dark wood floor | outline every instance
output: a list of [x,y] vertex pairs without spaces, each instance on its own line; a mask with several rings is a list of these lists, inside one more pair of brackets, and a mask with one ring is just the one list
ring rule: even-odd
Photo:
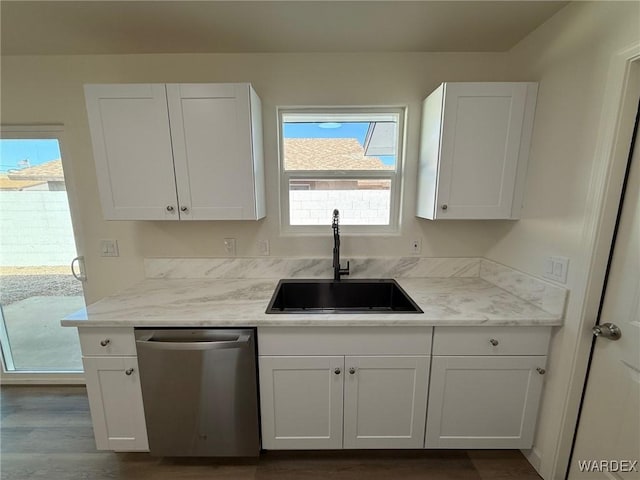
[[93,436],[86,393],[83,387],[13,387],[2,387],[0,394],[1,433],[0,458],[1,479],[6,480],[81,480],[124,479],[185,480],[189,479],[262,480],[356,480],[385,480],[389,479],[412,480],[539,480],[540,478],[519,451],[463,451],[455,450],[400,451],[266,452],[259,459],[235,461],[208,459],[158,459],[144,453],[132,454],[120,454],[96,451]]

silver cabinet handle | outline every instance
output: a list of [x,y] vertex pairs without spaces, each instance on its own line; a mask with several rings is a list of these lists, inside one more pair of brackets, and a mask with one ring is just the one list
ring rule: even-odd
[[339,368],[335,368],[334,370],[334,374],[339,375],[341,373],[341,369]]
[[495,339],[493,339],[493,338],[489,340],[489,343],[493,346],[497,346],[499,343],[499,341]]
[[617,325],[610,323],[604,323],[599,325],[594,326],[592,330],[594,335],[597,337],[601,337],[606,338],[612,340],[618,340],[621,336],[621,329]]
[[349,373],[352,375],[354,375],[356,372],[356,368],[352,367],[349,369]]
[[536,371],[541,375],[544,375],[546,372],[547,371],[543,368],[538,367],[537,369],[536,367]]
[[166,208],[166,209],[168,212],[172,212],[174,211],[174,207],[172,205],[168,205]]
[[130,376],[134,371],[134,369],[132,368],[130,368],[125,371],[125,375]]
[[103,347],[105,347],[110,344],[110,339],[105,339],[100,341],[100,345]]
[[179,209],[183,212],[188,212],[188,210],[189,210],[187,206],[183,206]]
[[448,205],[447,204],[443,204],[441,207],[442,210],[446,210],[448,209]]

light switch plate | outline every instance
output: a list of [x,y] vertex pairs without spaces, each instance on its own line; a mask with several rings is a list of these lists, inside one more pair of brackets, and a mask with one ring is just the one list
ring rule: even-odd
[[104,239],[100,241],[100,255],[103,257],[119,257],[119,251],[118,247],[117,240],[111,239]]
[[561,283],[566,284],[567,280],[568,268],[569,262],[569,258],[565,257],[557,256],[552,256],[545,259],[544,271],[543,275],[544,277],[555,281]]

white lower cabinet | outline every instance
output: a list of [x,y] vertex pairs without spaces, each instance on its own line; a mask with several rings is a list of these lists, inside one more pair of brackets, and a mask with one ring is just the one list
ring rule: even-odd
[[419,448],[423,446],[429,362],[427,356],[260,356],[260,373],[263,449]]
[[[547,348],[550,332],[549,327],[461,328],[436,328],[434,332],[433,352],[441,354],[432,357],[425,443],[425,448],[498,449],[529,449],[532,445],[545,370]],[[518,350],[529,355],[515,355],[511,352]],[[465,350],[473,355],[464,354]]]
[[345,357],[344,436],[343,447],[355,449],[378,448],[422,448],[427,400],[427,389],[429,370],[429,357],[425,356],[396,357],[352,356]]
[[432,327],[304,327],[258,327],[258,340],[262,433],[262,445],[264,449],[423,448]]
[[85,379],[97,450],[130,451],[148,451],[148,442],[133,328],[78,328],[85,374]]
[[264,449],[342,449],[343,393],[344,356],[292,357],[280,357],[274,356],[259,358],[262,428],[262,443]]

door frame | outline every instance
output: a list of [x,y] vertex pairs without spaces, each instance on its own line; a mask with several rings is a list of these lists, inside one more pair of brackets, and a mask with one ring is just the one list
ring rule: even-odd
[[635,85],[631,78],[640,78],[640,42],[635,42],[612,56],[604,93],[593,168],[587,197],[586,212],[593,212],[586,217],[582,233],[582,256],[585,260],[586,285],[583,292],[575,292],[584,295],[580,320],[569,346],[572,350],[572,356],[568,386],[562,409],[562,418],[555,442],[555,449],[549,479],[567,478],[570,458],[576,430],[583,392],[586,385],[589,361],[593,342],[592,328],[596,324],[606,275],[627,164],[640,91],[640,86]]
[[[78,221],[74,219],[80,218],[79,202],[77,200],[77,184],[74,177],[72,165],[66,145],[63,124],[0,124],[0,138],[27,139],[36,137],[43,139],[54,139],[58,140],[65,179],[66,191],[70,210],[72,227],[77,255],[83,256],[83,244]],[[4,355],[0,355],[0,384],[4,385],[15,384],[29,385],[48,384],[84,384],[84,372],[50,372],[11,371],[6,369]]]

